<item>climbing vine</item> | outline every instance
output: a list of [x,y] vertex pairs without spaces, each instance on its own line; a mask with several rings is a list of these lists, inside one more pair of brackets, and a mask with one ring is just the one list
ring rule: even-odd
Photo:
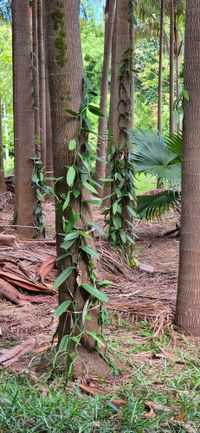
[[[110,283],[106,281],[98,282],[95,268],[95,261],[99,259],[99,254],[93,249],[93,233],[95,229],[95,225],[87,219],[88,213],[89,205],[93,204],[98,205],[102,204],[95,187],[97,186],[96,182],[91,178],[89,166],[90,145],[88,141],[88,132],[91,128],[87,116],[88,110],[99,116],[102,115],[98,108],[91,104],[91,95],[89,83],[86,79],[84,82],[84,93],[79,113],[75,112],[70,109],[65,109],[68,114],[79,119],[79,129],[76,137],[68,143],[68,150],[72,153],[71,164],[67,166],[65,179],[66,185],[66,193],[61,193],[58,197],[58,203],[60,214],[62,218],[63,238],[60,248],[63,253],[57,260],[61,260],[63,268],[55,283],[54,287],[57,288],[68,282],[67,292],[66,294],[68,299],[59,305],[55,312],[56,317],[64,315],[67,333],[61,339],[56,358],[64,353],[67,355],[67,378],[71,377],[73,366],[78,348],[81,343],[94,347],[101,352],[103,347],[104,357],[106,347],[102,328],[103,320],[105,313],[101,304],[109,299],[107,297],[100,289]],[[91,320],[91,316],[96,309],[98,311],[99,319],[99,332],[88,330],[88,324]],[[87,267],[85,276],[83,266]],[[84,302],[80,308],[80,299]],[[58,182],[64,182],[62,177]],[[68,283],[72,280],[72,284]]]
[[32,187],[34,187],[36,192],[37,202],[37,206],[34,212],[34,221],[36,229],[36,236],[39,232],[39,235],[45,237],[45,229],[43,221],[42,208],[42,203],[45,195],[53,193],[53,189],[47,185],[46,181],[45,181],[42,162],[38,156],[35,156],[31,158],[33,162],[33,172],[31,180]]
[[134,265],[134,259],[132,259],[132,255],[134,242],[133,238],[134,234],[134,228],[133,221],[137,216],[135,210],[134,175],[134,167],[130,149],[130,144],[129,131],[132,112],[131,90],[132,58],[133,53],[131,47],[123,53],[123,59],[121,63],[119,74],[118,117],[118,124],[120,143],[117,148],[114,144],[110,146],[111,150],[108,156],[108,162],[110,165],[111,177],[104,181],[110,182],[111,190],[111,204],[110,208],[105,210],[106,222],[109,228],[109,238],[113,246],[121,248],[125,253],[130,264]]

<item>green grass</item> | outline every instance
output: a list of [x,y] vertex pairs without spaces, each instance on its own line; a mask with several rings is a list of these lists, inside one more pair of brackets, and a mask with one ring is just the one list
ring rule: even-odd
[[[200,429],[200,370],[196,365],[198,355],[194,341],[180,339],[176,347],[168,347],[170,340],[170,333],[155,339],[149,325],[145,322],[135,325],[121,321],[121,328],[112,323],[110,339],[114,350],[121,354],[125,367],[122,376],[115,379],[114,386],[108,382],[103,385],[109,396],[99,395],[95,397],[87,396],[81,393],[78,384],[66,384],[62,378],[58,378],[51,382],[40,376],[34,381],[28,378],[25,374],[21,375],[7,372],[2,370],[0,374],[0,433],[157,433],[198,433]],[[145,351],[158,351],[158,346],[162,347],[180,357],[191,360],[183,365],[165,359],[158,361],[145,358]],[[162,406],[163,410],[151,418],[145,418],[146,409],[144,403],[149,400]],[[112,395],[125,400],[126,404],[118,408],[111,403]],[[141,357],[136,362],[134,357],[141,353]]]

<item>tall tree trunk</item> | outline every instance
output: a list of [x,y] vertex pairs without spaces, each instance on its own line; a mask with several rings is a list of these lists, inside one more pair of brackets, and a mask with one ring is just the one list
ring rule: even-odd
[[39,69],[38,52],[39,54],[38,47],[38,5],[37,0],[32,0],[32,46],[33,68],[33,75],[34,97],[35,120],[35,137],[37,156],[41,158],[40,137],[40,106],[39,83]]
[[163,46],[164,26],[164,0],[161,0],[160,5],[160,34],[159,53],[159,73],[158,92],[158,130],[161,134],[162,132],[162,87],[163,73],[162,68],[163,70]]
[[[53,166],[53,159],[52,138],[52,129],[51,116],[50,101],[49,86],[48,65],[48,38],[47,17],[47,9],[45,4],[44,7],[44,31],[45,53],[45,86],[46,98],[45,96],[46,104],[46,165],[46,177],[53,177],[54,173]],[[53,187],[53,182],[48,180],[47,179],[48,185]]]
[[[116,24],[114,35],[115,39],[114,46],[115,52],[114,56],[115,64],[115,71],[114,97],[113,95],[115,105],[114,112],[112,119],[112,127],[113,139],[118,155],[124,162],[124,174],[128,164],[129,140],[129,131],[132,125],[133,100],[132,85],[132,68],[133,44],[131,26],[133,26],[133,2],[129,0],[124,1],[116,0]],[[130,217],[127,213],[129,202],[127,181],[122,187],[125,191],[127,185],[126,197],[123,198],[120,204],[122,211],[122,220],[123,229],[128,233],[131,227],[126,224]],[[116,199],[115,194],[111,200],[111,209],[113,204]],[[116,187],[115,182],[113,182],[111,187],[114,192]]]
[[[179,32],[177,20],[177,13],[175,13],[174,26],[174,39],[175,53],[176,71],[176,97],[177,101],[179,101],[180,95],[180,89],[179,70],[179,62],[182,46],[182,41],[180,41],[179,34]],[[177,128],[179,131],[181,128],[181,124],[180,113],[178,113],[178,117]]]
[[0,194],[6,192],[6,187],[4,175],[4,171],[3,154],[3,145],[2,128],[2,110],[1,97],[0,100]]
[[199,158],[200,146],[199,138],[200,134],[200,113],[199,109],[200,89],[200,66],[198,54],[199,50],[200,32],[200,5],[199,1],[186,0],[186,28],[185,51],[185,89],[187,89],[189,96],[189,101],[184,101],[183,154],[182,177],[182,206],[181,229],[180,254],[180,258],[177,301],[176,310],[176,324],[183,329],[195,336],[200,336],[200,274],[199,269],[200,247],[199,214],[200,216],[200,160]]
[[[101,179],[105,177],[106,165],[102,160],[106,158],[106,149],[107,139],[105,135],[107,126],[107,103],[108,85],[109,71],[111,51],[113,30],[116,4],[116,0],[107,0],[105,12],[105,26],[104,49],[104,57],[102,73],[101,88],[101,92],[100,109],[104,116],[99,118],[98,134],[97,149],[97,157],[102,159],[97,159],[96,164],[96,182],[100,184],[101,183]],[[102,195],[103,190],[101,188],[97,188],[99,195]]]
[[18,227],[18,233],[23,237],[27,238],[32,237],[35,232],[33,228],[34,224],[34,213],[37,206],[36,193],[35,189],[31,187],[31,182],[33,170],[33,163],[31,159],[35,154],[35,134],[34,113],[32,93],[33,89],[32,84],[31,43],[31,30],[30,21],[29,0],[13,0],[12,5],[12,9],[13,17],[12,21],[13,29],[13,47],[14,89],[14,130],[15,152],[15,183],[16,193],[15,220]]
[[[89,206],[85,201],[87,196],[82,184],[77,180],[80,194],[77,198],[73,198],[72,189],[66,182],[66,166],[76,166],[77,151],[83,155],[86,150],[85,141],[85,132],[78,136],[80,125],[80,119],[72,116],[66,112],[66,107],[79,113],[83,95],[83,73],[81,49],[79,16],[80,8],[80,0],[71,0],[65,1],[47,0],[48,50],[49,78],[50,89],[51,109],[53,140],[53,157],[55,178],[62,177],[62,181],[56,183],[56,195],[61,198],[70,192],[70,204],[65,211],[65,219],[72,224],[72,229],[78,228],[84,230],[86,222],[91,223],[91,214]],[[67,300],[73,301],[73,306],[70,312],[63,313],[59,320],[58,333],[60,342],[65,334],[69,337],[76,330],[77,336],[77,320],[79,331],[85,329],[83,336],[77,350],[90,358],[90,353],[87,348],[94,349],[95,341],[85,331],[91,331],[99,334],[98,315],[99,308],[90,311],[90,321],[82,322],[82,311],[88,304],[91,298],[81,284],[85,283],[94,284],[91,280],[89,259],[86,255],[81,253],[79,239],[69,249],[70,256],[58,262],[59,270],[62,271],[70,266],[74,267],[70,277],[59,288],[59,304]],[[63,203],[57,203],[56,213],[57,253],[59,257],[63,252],[61,244],[66,233],[63,232]],[[77,142],[77,149],[70,152],[68,146],[69,142],[76,138]],[[71,215],[79,215],[77,223],[72,223]],[[72,340],[70,340],[70,353],[72,349]],[[81,171],[81,164],[79,160],[79,168]],[[80,312],[79,316],[76,311]]]
[[170,133],[172,134],[174,131],[174,0],[170,0]]
[[[113,30],[112,45],[111,68],[111,75],[110,98],[109,115],[108,122],[108,135],[107,150],[107,154],[110,155],[111,151],[112,145],[114,145],[114,139],[113,135],[114,125],[114,119],[116,115],[117,117],[116,106],[116,100],[117,96],[116,87],[116,47],[115,49],[116,41],[116,12],[115,14],[114,25]],[[109,183],[105,183],[104,187],[104,191],[103,193],[104,197],[108,197],[103,201],[103,207],[106,208],[110,208],[110,205],[111,201],[109,195],[110,197],[111,191],[111,186]],[[109,161],[108,162],[106,166],[106,177],[110,177],[111,175],[111,169]]]
[[46,88],[45,65],[45,54],[44,31],[44,5],[43,0],[38,0],[38,42],[39,76],[39,98],[40,112],[39,110],[40,116],[40,138],[41,154],[41,158],[45,171],[46,167]]

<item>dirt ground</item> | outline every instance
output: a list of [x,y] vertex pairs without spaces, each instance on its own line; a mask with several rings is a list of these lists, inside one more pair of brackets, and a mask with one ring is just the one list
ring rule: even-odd
[[[137,236],[135,250],[135,256],[140,264],[139,268],[130,269],[126,265],[120,255],[109,246],[105,239],[96,239],[96,245],[98,250],[102,255],[98,268],[99,278],[109,279],[113,283],[106,291],[110,299],[108,309],[125,317],[132,321],[147,319],[155,323],[158,332],[165,324],[172,322],[176,296],[179,242],[178,238],[164,236],[166,232],[174,229],[177,217],[173,213],[166,216],[163,221],[151,223],[144,222],[137,224],[136,229]],[[28,304],[23,306],[17,306],[4,299],[0,299],[0,353],[4,353],[4,350],[17,344],[29,338],[36,338],[34,348],[37,354],[37,348],[49,343],[57,324],[56,320],[53,316],[53,311],[57,303],[57,295],[46,297],[45,303]],[[54,241],[54,206],[52,202],[46,201],[44,209],[44,215],[46,231],[46,241],[36,242],[25,242],[17,237],[14,245],[10,247],[0,247],[0,262],[11,259],[15,261],[11,270],[15,270],[19,263],[23,264],[23,269],[33,278],[37,280],[37,274],[43,262],[55,255],[55,243],[49,241]],[[0,224],[0,231],[5,234],[14,233],[14,229],[9,227],[12,216],[12,200],[7,195],[1,207]],[[56,277],[57,272],[54,268],[45,279],[45,283],[53,283]],[[94,216],[97,223],[102,225],[102,217],[94,210]],[[30,353],[23,360],[24,366],[30,357]]]

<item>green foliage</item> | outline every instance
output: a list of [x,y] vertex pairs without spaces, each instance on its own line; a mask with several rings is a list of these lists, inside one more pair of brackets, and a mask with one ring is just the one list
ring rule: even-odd
[[152,220],[158,218],[160,218],[162,214],[172,209],[178,210],[180,212],[181,195],[180,192],[171,190],[166,190],[156,194],[150,195],[142,195],[137,197],[137,211],[140,217],[140,218],[144,218],[148,220]]
[[182,144],[182,137],[180,133],[171,135],[164,138],[159,134],[144,132],[131,131],[131,139],[133,147],[132,153],[135,164],[134,166],[136,172],[157,177],[161,183],[169,187],[167,190],[161,192],[140,196],[138,194],[137,201],[138,204],[137,209],[138,213],[141,218],[152,219],[159,217],[165,212],[172,208],[180,212],[181,192],[180,194],[181,178]]
[[[101,204],[100,200],[86,200],[83,192],[85,188],[93,194],[98,195],[95,187],[96,183],[91,177],[89,165],[90,151],[90,145],[88,141],[88,131],[91,127],[88,117],[88,112],[92,110],[95,115],[100,116],[101,114],[100,109],[91,103],[92,97],[92,88],[89,80],[86,79],[83,97],[79,113],[75,112],[69,108],[66,108],[66,112],[71,116],[79,119],[79,129],[76,137],[67,144],[72,157],[70,166],[67,167],[66,178],[66,193],[61,193],[58,197],[58,204],[63,224],[64,241],[59,247],[66,252],[58,259],[61,263],[62,270],[53,287],[58,288],[65,284],[66,295],[71,301],[65,301],[56,309],[55,314],[60,317],[61,314],[66,314],[66,323],[70,323],[69,334],[64,336],[61,340],[60,345],[55,360],[55,366],[57,358],[65,352],[67,358],[66,369],[67,375],[67,379],[70,379],[72,372],[73,364],[76,358],[76,352],[83,336],[90,336],[94,341],[97,351],[104,340],[103,335],[98,335],[94,332],[87,333],[87,321],[90,320],[90,311],[98,307],[100,316],[102,310],[101,303],[108,300],[107,296],[100,291],[100,285],[97,280],[94,260],[98,260],[99,256],[91,246],[92,241],[91,230],[93,231],[92,223],[87,221],[87,208],[88,202],[97,201]],[[83,292],[85,292],[85,304],[80,312],[80,306],[77,302],[80,295],[82,299]],[[85,274],[83,270],[82,264],[86,267]],[[73,275],[73,279],[69,280],[71,275]],[[63,178],[57,181],[63,181]]]
[[133,157],[135,165],[135,172],[149,174],[157,177],[160,181],[167,182],[170,187],[176,187],[180,185],[181,181],[181,161],[182,137],[176,133],[171,137],[167,137],[166,140],[159,134],[142,131],[131,131],[131,139],[133,147]]

